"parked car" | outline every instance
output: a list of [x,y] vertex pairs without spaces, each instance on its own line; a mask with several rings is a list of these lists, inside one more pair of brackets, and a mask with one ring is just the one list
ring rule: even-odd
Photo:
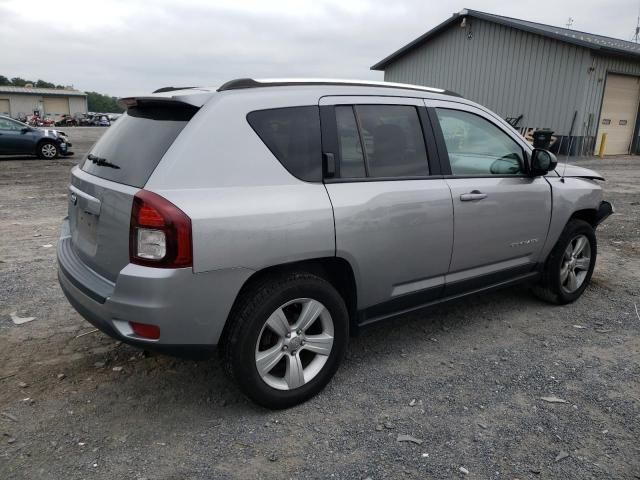
[[56,123],[55,121],[55,126],[72,127],[78,126],[78,122],[76,118],[70,115],[65,114],[64,113]]
[[349,335],[361,327],[461,297],[527,281],[540,296],[562,305],[579,299],[589,283],[597,256],[595,229],[614,209],[603,199],[599,173],[573,166],[558,166],[553,153],[531,147],[505,120],[483,107],[442,89],[378,82],[257,80],[239,79],[215,89],[197,88],[123,99],[128,111],[95,145],[82,163],[72,170],[68,213],[58,245],[59,281],[70,303],[94,326],[125,343],[171,352],[219,347],[225,368],[253,401],[271,408],[283,408],[302,402],[321,390],[335,373],[346,350]]
[[93,120],[94,116],[90,114],[83,114],[79,119],[79,126],[92,126],[93,124]]
[[101,115],[97,120],[96,124],[97,126],[106,127],[110,126],[110,122],[109,118],[105,115]]
[[41,158],[46,159],[52,159],[62,155],[70,155],[73,153],[69,149],[72,145],[66,135],[61,131],[33,127],[26,124],[5,116],[0,116],[0,154],[5,155],[36,155]]

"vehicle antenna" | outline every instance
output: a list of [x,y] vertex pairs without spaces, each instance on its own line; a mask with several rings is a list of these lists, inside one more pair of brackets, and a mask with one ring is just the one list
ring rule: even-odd
[[[572,137],[576,119],[578,111],[575,111],[573,117],[569,134],[569,142],[566,155],[566,160],[563,168],[563,172],[561,176],[561,182],[564,183],[565,179],[566,167],[569,161],[569,157],[571,153],[571,150],[573,142],[573,137]],[[560,153],[560,150],[557,151]]]

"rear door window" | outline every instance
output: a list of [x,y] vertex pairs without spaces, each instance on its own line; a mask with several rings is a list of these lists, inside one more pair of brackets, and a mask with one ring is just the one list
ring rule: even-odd
[[318,182],[322,180],[321,140],[319,110],[317,106],[304,106],[262,110],[252,112],[247,115],[247,121],[263,142],[283,166],[293,175],[302,180],[312,182]]
[[361,178],[366,176],[364,157],[362,146],[354,113],[352,106],[336,106],[335,110],[338,139],[340,163],[340,177],[345,178]]
[[429,175],[429,171],[426,146],[418,113],[416,107],[407,105],[375,105],[336,106],[335,110],[338,139],[340,150],[340,177],[345,178],[370,177],[384,178],[405,177],[420,177]]
[[166,152],[196,112],[197,108],[186,104],[162,102],[154,102],[129,108],[105,133],[90,151],[81,168],[86,172],[111,181],[136,187],[143,187]]

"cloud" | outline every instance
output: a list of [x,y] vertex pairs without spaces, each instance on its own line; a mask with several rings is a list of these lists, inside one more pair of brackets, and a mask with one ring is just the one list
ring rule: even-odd
[[[381,0],[323,1],[290,0],[265,2],[256,0],[230,1],[186,0],[178,2],[167,1],[103,0],[96,2],[73,0],[54,2],[47,0],[6,0],[0,4],[0,74],[35,79],[40,78],[62,84],[72,84],[77,88],[121,95],[149,91],[165,85],[215,85],[236,77],[328,77],[382,79],[382,73],[368,70],[371,65],[442,21],[453,13],[451,6],[416,0],[390,2]],[[638,7],[629,1],[617,0],[603,2],[569,0],[561,3],[541,0],[533,11],[528,4],[484,0],[467,7],[562,26],[569,16],[574,17],[574,29],[631,39]]]

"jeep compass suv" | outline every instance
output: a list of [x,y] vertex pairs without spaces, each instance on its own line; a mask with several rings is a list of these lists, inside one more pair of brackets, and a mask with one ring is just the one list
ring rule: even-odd
[[245,394],[259,404],[280,409],[308,399],[329,382],[344,355],[349,336],[358,327],[473,293],[526,281],[543,297],[560,305],[576,300],[588,285],[596,261],[596,226],[613,211],[602,198],[599,173],[576,167],[557,168],[554,154],[531,148],[511,126],[489,110],[443,89],[380,82],[238,79],[217,88],[162,89],[151,95],[121,99],[128,111],[98,141],[80,165],[72,169],[68,214],[58,246],[59,281],[69,301],[87,320],[106,333],[129,344],[170,351],[219,346],[225,366]]

